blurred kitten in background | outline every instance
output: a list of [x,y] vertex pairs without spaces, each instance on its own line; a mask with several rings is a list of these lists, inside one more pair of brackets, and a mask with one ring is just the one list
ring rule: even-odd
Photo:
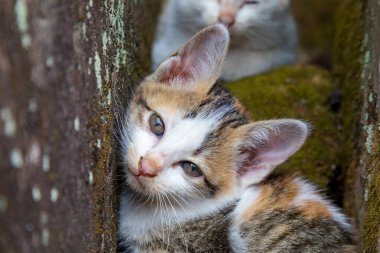
[[296,63],[297,31],[290,7],[290,0],[167,0],[166,4],[160,18],[153,49],[153,63],[152,68],[154,69],[165,59],[179,49],[182,44],[198,31],[207,26],[218,23],[222,23],[228,26],[231,36],[231,44],[222,73],[222,80],[235,80],[247,76],[253,75],[284,65]]

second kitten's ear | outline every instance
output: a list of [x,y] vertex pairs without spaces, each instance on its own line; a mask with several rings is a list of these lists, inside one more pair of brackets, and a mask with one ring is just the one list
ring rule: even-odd
[[266,176],[270,174],[275,167],[286,160],[300,148],[306,139],[308,132],[307,124],[299,120],[287,119],[277,120],[261,121],[242,126],[237,129],[238,133],[237,149],[238,153],[236,159],[238,170],[243,186],[245,186],[262,181]]
[[227,28],[222,25],[213,25],[215,26],[208,27],[200,31],[186,42],[177,53],[161,63],[155,72],[147,78],[150,80],[161,83],[166,83],[170,85],[194,85],[206,82],[213,85],[220,75],[223,63],[229,44],[229,34]]

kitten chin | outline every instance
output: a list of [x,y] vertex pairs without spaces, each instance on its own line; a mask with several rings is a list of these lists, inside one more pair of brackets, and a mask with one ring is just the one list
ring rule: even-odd
[[128,109],[122,131],[121,147],[124,152],[127,190],[121,195],[119,226],[120,244],[130,247],[136,252],[254,252],[262,253],[273,252],[308,252],[312,253],[339,252],[354,248],[351,227],[340,210],[322,196],[312,184],[298,176],[276,174],[275,168],[299,150],[307,138],[309,130],[308,124],[298,119],[283,119],[259,121],[250,121],[239,101],[215,81],[220,77],[230,40],[227,28],[222,25],[215,25],[202,30],[187,41],[176,54],[169,57],[137,87]]
[[296,60],[297,43],[297,29],[291,13],[289,0],[246,1],[240,0],[211,0],[207,1],[197,0],[168,0],[161,15],[157,30],[152,52],[153,63],[151,68],[155,69],[163,60],[171,55],[176,51],[195,33],[204,27],[218,23],[223,23],[228,26],[231,34],[231,43],[222,74],[224,80],[235,80],[247,76],[258,74],[283,65],[294,64]]

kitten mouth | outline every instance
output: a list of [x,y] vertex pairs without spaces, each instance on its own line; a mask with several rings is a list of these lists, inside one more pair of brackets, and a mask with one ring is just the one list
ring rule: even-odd
[[130,171],[132,182],[133,180],[133,186],[137,189],[135,190],[141,191],[145,191],[147,188],[146,181],[148,178],[148,180],[152,178],[153,177],[149,177],[143,176],[140,174],[135,174],[134,172]]
[[145,187],[146,186],[142,183],[144,182],[141,182],[141,176],[137,175],[134,173],[130,171],[131,176],[132,180],[134,183],[134,185],[141,189],[144,189]]

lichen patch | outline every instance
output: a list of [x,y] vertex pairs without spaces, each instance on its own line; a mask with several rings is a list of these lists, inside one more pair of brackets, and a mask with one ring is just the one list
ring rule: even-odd
[[28,49],[30,47],[31,43],[31,37],[29,33],[28,14],[28,8],[27,4],[25,0],[16,0],[14,10],[16,17],[17,24],[21,37],[21,43],[24,48],[24,49]]
[[24,164],[24,160],[22,152],[20,148],[15,148],[11,150],[10,156],[10,160],[11,164],[14,168],[18,169],[22,168]]
[[0,117],[1,119],[4,123],[4,135],[8,137],[14,137],[16,133],[16,130],[17,128],[15,119],[10,108],[7,107],[0,110]]

